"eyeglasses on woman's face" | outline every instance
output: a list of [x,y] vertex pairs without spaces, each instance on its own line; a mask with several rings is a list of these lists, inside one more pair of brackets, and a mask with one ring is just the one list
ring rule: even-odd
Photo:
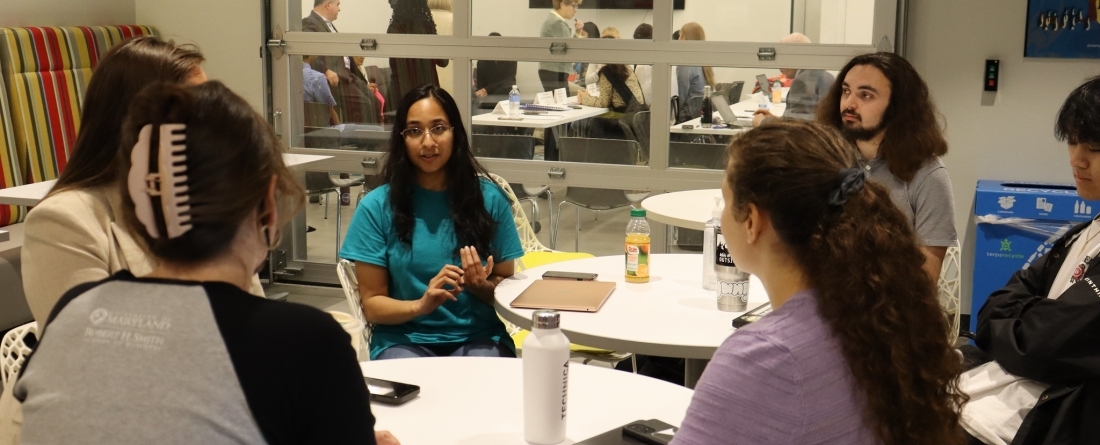
[[401,134],[406,141],[419,141],[423,139],[426,134],[430,134],[432,138],[437,140],[442,136],[453,129],[453,127],[445,125],[437,125],[425,130],[418,127],[412,127],[401,131]]

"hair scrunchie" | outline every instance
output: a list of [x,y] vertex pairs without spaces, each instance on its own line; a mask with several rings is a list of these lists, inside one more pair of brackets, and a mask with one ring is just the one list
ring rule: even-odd
[[834,207],[841,207],[845,205],[853,195],[862,190],[866,180],[866,176],[861,168],[853,167],[841,171],[837,174],[840,182],[839,186],[832,191],[829,196],[829,206]]

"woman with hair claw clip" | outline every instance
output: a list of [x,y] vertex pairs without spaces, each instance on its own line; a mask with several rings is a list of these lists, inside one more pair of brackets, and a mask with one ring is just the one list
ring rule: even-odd
[[210,82],[195,86],[160,84],[147,87],[132,103],[122,129],[118,179],[123,226],[157,262],[151,273],[139,279],[125,269],[102,281],[78,285],[63,296],[49,317],[49,327],[15,385],[15,395],[24,405],[23,441],[27,443],[298,443],[397,444],[388,432],[374,432],[368,392],[347,334],[330,315],[307,306],[255,298],[246,291],[279,238],[279,228],[302,207],[303,192],[283,163],[277,140],[269,125],[242,99],[219,82]]

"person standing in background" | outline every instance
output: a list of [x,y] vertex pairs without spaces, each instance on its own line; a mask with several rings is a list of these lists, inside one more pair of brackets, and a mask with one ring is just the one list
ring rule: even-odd
[[[449,59],[431,59],[391,58],[390,63],[392,80],[391,87],[393,96],[389,99],[399,101],[410,91],[424,84],[440,85],[436,66],[445,67],[449,65]],[[426,0],[388,0],[393,12],[387,32],[389,34],[414,34],[437,35],[437,28]]]
[[[583,29],[584,25],[574,18],[582,0],[552,0],[554,10],[549,13],[541,28],[540,37],[549,38],[575,38]],[[572,72],[571,63],[567,62],[540,62],[538,72],[545,91],[552,91],[558,88],[567,88],[568,75]]]
[[[436,34],[443,36],[449,36],[453,35],[453,17],[452,0],[429,0],[428,3],[436,28]],[[439,85],[449,91],[453,88],[453,67],[449,66],[438,68],[437,72]]]

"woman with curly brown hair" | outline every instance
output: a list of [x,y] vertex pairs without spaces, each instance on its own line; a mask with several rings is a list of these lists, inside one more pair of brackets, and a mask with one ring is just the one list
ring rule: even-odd
[[817,123],[785,121],[752,130],[733,142],[723,192],[727,207],[720,223],[730,254],[738,266],[762,279],[774,312],[732,334],[717,351],[701,379],[674,445],[733,443],[772,444],[962,444],[958,411],[966,399],[956,388],[961,364],[948,343],[946,320],[937,303],[933,282],[921,269],[924,258],[909,222],[893,204],[885,187],[865,180],[849,144],[837,131]]

